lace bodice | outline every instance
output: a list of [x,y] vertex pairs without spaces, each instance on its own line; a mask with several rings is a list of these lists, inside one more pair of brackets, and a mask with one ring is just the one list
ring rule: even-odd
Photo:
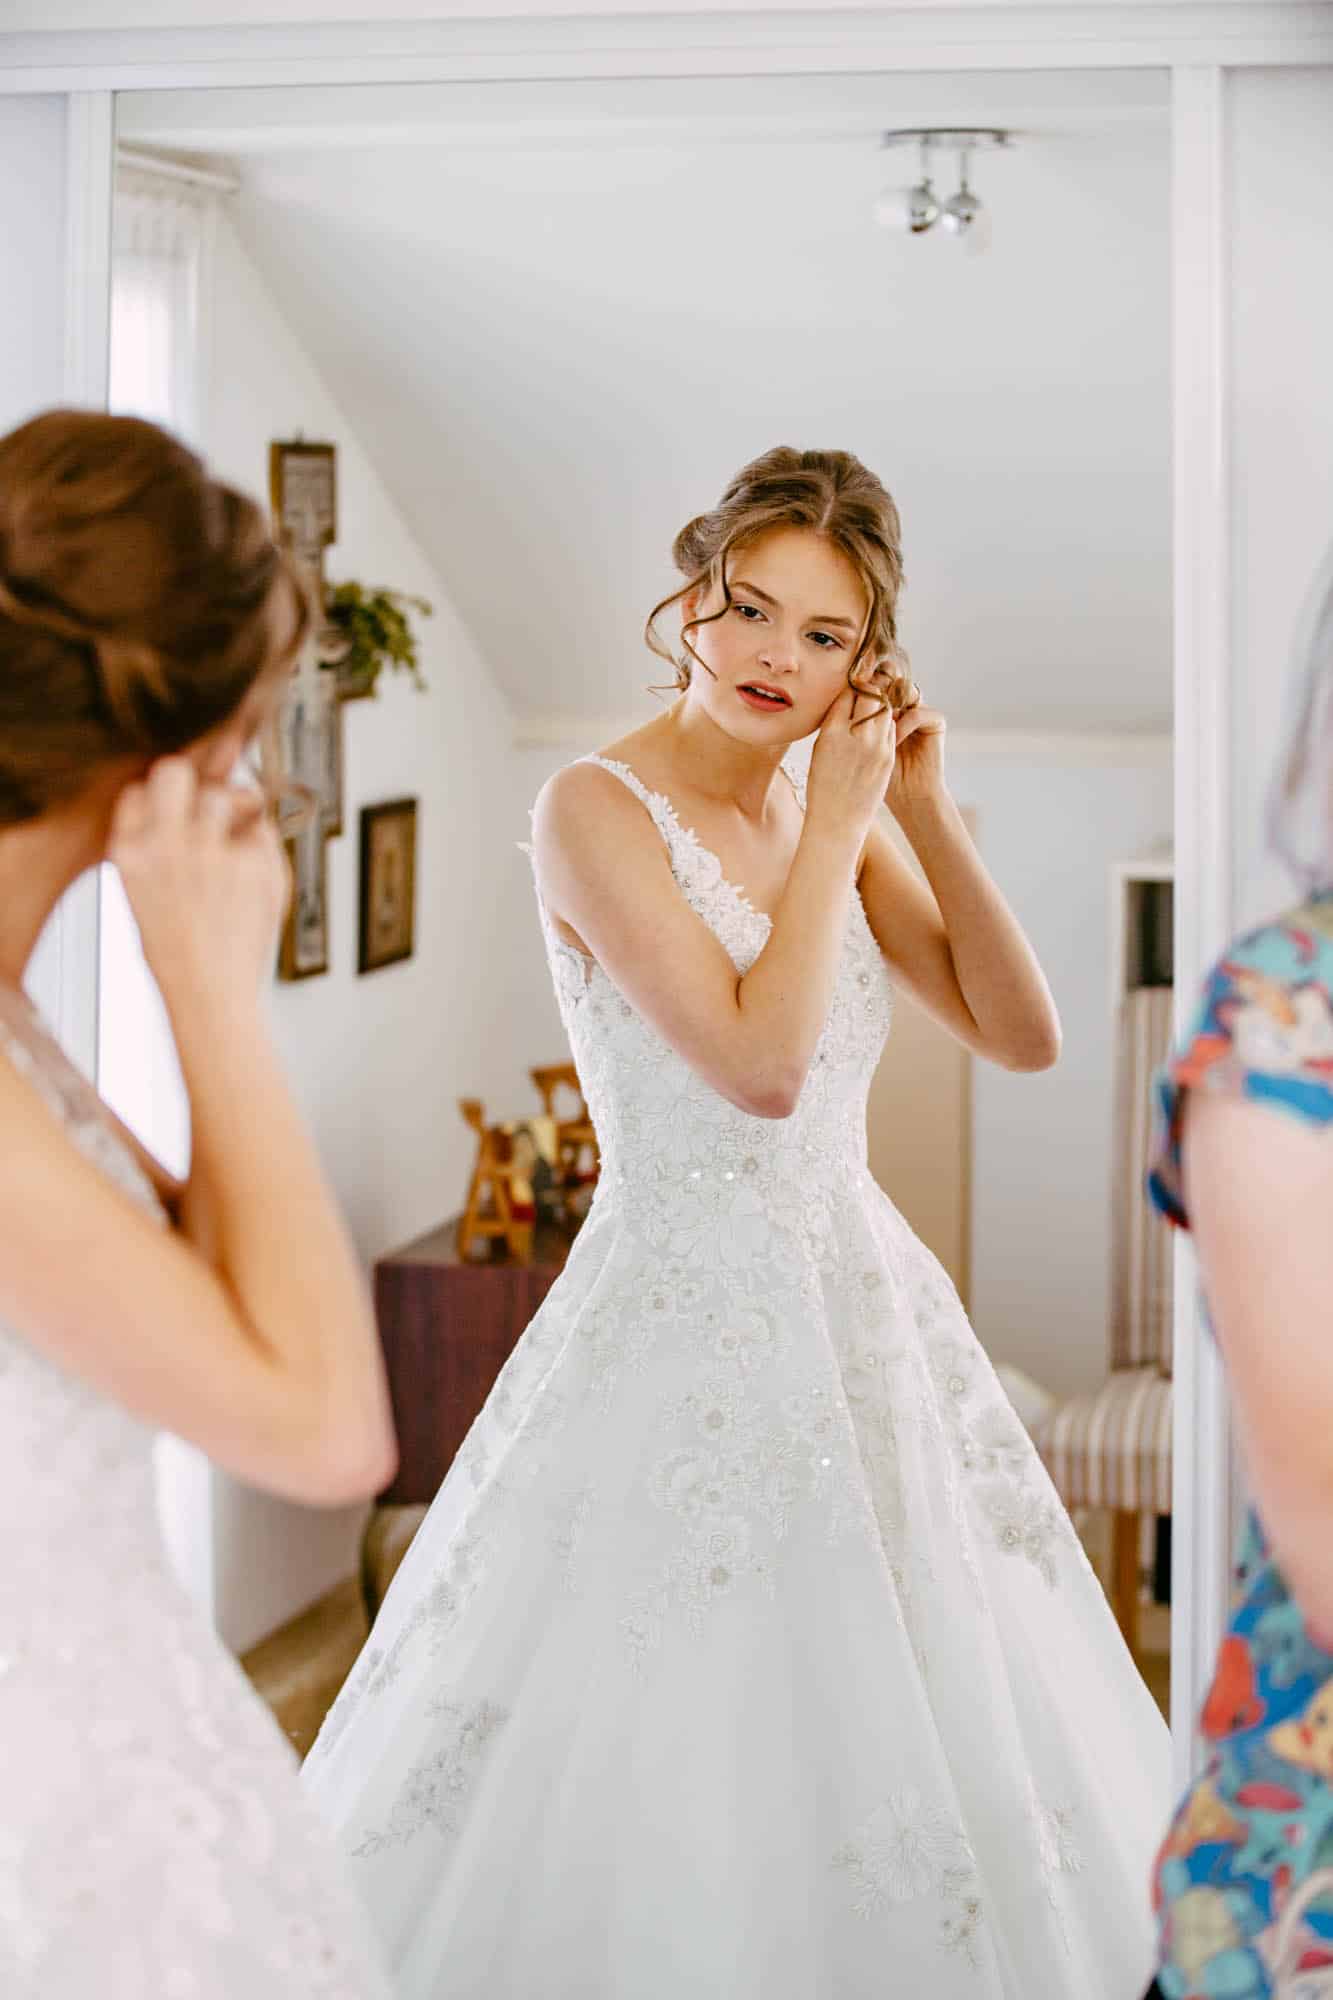
[[[853,896],[833,1000],[796,1110],[789,1119],[760,1119],[735,1107],[698,1076],[625,999],[597,963],[559,938],[544,908],[542,920],[560,1010],[603,1153],[599,1200],[612,1199],[633,1180],[634,1201],[680,1200],[682,1188],[695,1191],[714,1216],[730,1189],[738,1221],[748,1207],[769,1208],[796,1190],[798,1208],[809,1203],[809,1219],[867,1170],[865,1116],[868,1091],[891,1023],[892,993],[886,965],[859,900]],[[615,774],[645,806],[664,840],[675,880],[693,909],[717,936],[740,973],[750,970],[770,935],[771,920],[725,877],[719,860],[680,819],[668,798],[647,788],[627,765],[600,757],[588,759]]]

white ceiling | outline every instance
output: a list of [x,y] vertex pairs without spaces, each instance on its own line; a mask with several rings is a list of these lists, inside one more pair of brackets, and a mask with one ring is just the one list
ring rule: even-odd
[[[524,720],[623,715],[655,670],[638,637],[645,610],[671,586],[670,539],[745,459],[776,442],[850,447],[885,477],[903,510],[908,581],[900,624],[923,684],[967,729],[1150,730],[1167,726],[1170,697],[1168,126],[1164,78],[1106,71],[1080,74],[788,78],[191,93],[122,98],[121,138],[233,161],[244,184],[232,207],[242,235]],[[885,125],[986,122],[1017,127],[1016,149],[978,160],[974,185],[994,212],[994,245],[976,258],[950,240],[892,238],[869,221],[873,194],[915,163],[876,146]]]

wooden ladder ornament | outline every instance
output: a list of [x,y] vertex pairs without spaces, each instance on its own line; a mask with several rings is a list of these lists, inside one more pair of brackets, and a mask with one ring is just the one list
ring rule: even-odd
[[[600,1153],[597,1138],[575,1066],[571,1062],[532,1068],[529,1074],[543,1102],[545,1115],[555,1123],[557,1148],[557,1172],[565,1216],[569,1222],[575,1219],[570,1198],[596,1182],[600,1167]],[[560,1118],[554,1106],[561,1088],[570,1091],[577,1100],[577,1109],[569,1118]]]
[[476,1242],[502,1239],[513,1257],[526,1262],[532,1255],[535,1215],[530,1165],[514,1142],[514,1135],[502,1126],[488,1126],[481,1100],[460,1099],[460,1111],[478,1137],[478,1150],[464,1211],[459,1223],[457,1245],[460,1258],[468,1260]]

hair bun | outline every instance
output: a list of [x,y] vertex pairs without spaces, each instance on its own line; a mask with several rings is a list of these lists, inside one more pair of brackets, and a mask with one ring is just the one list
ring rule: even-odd
[[[290,561],[278,551],[258,504],[213,479],[197,454],[159,427],[140,419],[79,410],[52,410],[0,438],[0,825],[31,817],[82,792],[98,767],[114,760],[152,759],[182,750],[233,716],[258,676],[295,651],[307,628],[309,609]],[[274,590],[286,578],[294,617],[274,618]]]

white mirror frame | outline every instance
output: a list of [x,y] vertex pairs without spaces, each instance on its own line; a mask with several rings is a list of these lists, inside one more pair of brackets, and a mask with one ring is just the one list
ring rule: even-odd
[[[1186,1012],[1201,976],[1232,932],[1229,697],[1230,507],[1227,440],[1225,104],[1229,69],[1333,63],[1333,6],[1326,0],[1212,0],[1182,6],[1175,0],[1053,0],[1053,4],[892,4],[826,13],[771,10],[762,0],[735,0],[731,11],[671,11],[669,0],[576,17],[561,14],[561,0],[531,0],[523,18],[429,17],[437,0],[399,0],[394,26],[318,19],[319,0],[307,0],[311,18],[295,26],[0,33],[0,92],[68,94],[67,395],[74,403],[105,403],[114,96],[118,90],[558,78],[1129,68],[1167,70],[1172,78],[1174,439],[1174,697],[1178,1011]],[[1220,1365],[1198,1319],[1189,1246],[1180,1244],[1176,1286],[1172,1722],[1177,1781],[1183,1786],[1196,1766],[1195,1725],[1225,1617],[1231,1510],[1229,1429]],[[96,1044],[97,895],[92,877],[61,911],[59,974],[62,1030],[91,1067]]]

